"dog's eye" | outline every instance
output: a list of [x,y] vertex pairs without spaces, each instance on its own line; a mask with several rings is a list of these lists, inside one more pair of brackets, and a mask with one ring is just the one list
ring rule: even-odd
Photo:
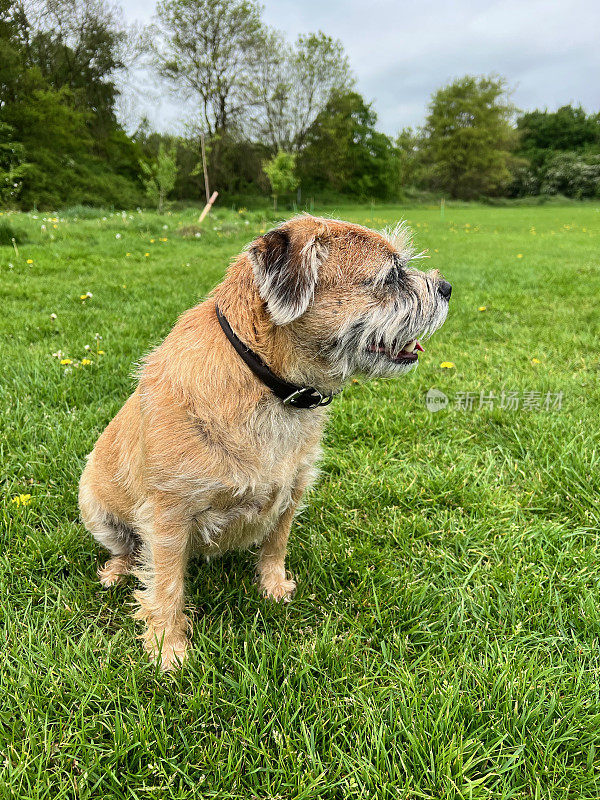
[[389,288],[397,287],[401,284],[403,277],[403,271],[401,267],[395,266],[389,271],[382,282],[382,286],[383,285]]

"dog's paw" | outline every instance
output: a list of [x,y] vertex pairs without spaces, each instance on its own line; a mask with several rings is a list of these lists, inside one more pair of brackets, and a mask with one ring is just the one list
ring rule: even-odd
[[106,562],[103,567],[98,569],[98,577],[103,588],[109,588],[121,584],[124,580],[127,574],[129,574],[131,567],[129,560],[121,557],[113,557]]
[[264,598],[279,602],[289,603],[292,599],[296,591],[297,585],[294,580],[282,579],[284,580],[263,580],[261,584],[261,591]]
[[189,647],[189,640],[185,637],[175,637],[161,641],[155,640],[146,642],[146,650],[152,663],[158,663],[163,672],[168,672],[176,670],[182,665],[186,658]]

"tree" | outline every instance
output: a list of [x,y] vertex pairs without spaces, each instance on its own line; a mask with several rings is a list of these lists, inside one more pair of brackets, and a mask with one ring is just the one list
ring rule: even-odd
[[[278,151],[295,152],[301,147],[308,129],[335,89],[342,90],[352,85],[349,65],[341,43],[322,33],[300,36],[294,46],[288,45],[282,35],[264,25],[261,19],[261,8],[255,0],[159,0],[154,24],[146,30],[146,46],[155,68],[177,94],[195,101],[197,110],[191,126],[193,136],[206,135],[209,167],[213,183],[224,192],[228,186],[238,192],[257,179],[264,156]],[[250,157],[250,170],[241,155]],[[232,170],[234,164],[240,177],[236,178]]]
[[208,135],[222,134],[232,128],[251,104],[254,69],[264,33],[259,7],[254,0],[159,0],[154,25],[147,30],[146,44],[158,73],[169,82],[179,96],[183,95],[197,100],[203,128]]
[[13,140],[14,130],[8,125],[0,121],[0,203],[12,206],[16,205],[17,200],[22,187],[22,180],[29,166],[24,162],[24,148],[22,144]]
[[290,153],[280,150],[273,158],[263,163],[263,169],[269,180],[272,190],[274,202],[274,210],[277,210],[277,199],[279,195],[291,193],[297,188],[299,182],[295,174],[296,158],[295,154]]
[[14,146],[11,170],[15,171],[15,155],[20,161],[21,184],[20,203],[24,206],[56,207],[67,202],[112,203],[124,206],[139,202],[140,192],[138,160],[141,154],[116,121],[113,108],[117,91],[113,79],[120,63],[121,34],[117,24],[111,21],[111,6],[103,0],[28,0],[0,0],[0,122],[11,127],[10,142]]
[[422,185],[425,179],[425,168],[423,155],[424,135],[420,130],[415,131],[409,127],[402,130],[398,135],[395,142],[396,148],[399,184],[401,187]]
[[508,100],[506,84],[503,78],[466,76],[437,91],[431,100],[424,130],[426,135],[425,154],[431,166],[434,184],[454,197],[468,199],[499,193],[510,181],[511,152],[517,143],[511,121],[515,110]]
[[121,9],[107,0],[28,0],[29,18],[31,27],[26,43],[27,61],[37,68],[48,85],[55,89],[68,88],[78,109],[91,112],[90,123],[94,138],[103,138],[115,127],[116,121],[114,113],[118,92],[115,80],[125,70],[127,47],[129,40]]
[[[0,119],[14,129],[13,141],[22,143],[27,169],[22,179],[21,204],[25,207],[56,208],[67,203],[112,204],[125,208],[140,203],[141,193],[138,182],[117,171],[118,167],[108,163],[94,152],[95,146],[88,124],[89,114],[74,108],[72,94],[66,89],[57,90],[46,88],[36,89],[2,109]],[[127,146],[135,147],[130,141]]]
[[366,199],[374,197],[381,198],[393,197],[397,189],[397,163],[395,150],[389,138],[375,129],[377,115],[357,92],[334,93],[307,133],[305,146],[299,154],[299,174],[304,186],[320,190],[329,190],[356,195]]
[[155,68],[180,97],[182,93],[198,103],[196,126],[210,137],[241,134],[241,138],[254,137],[269,144],[273,149],[295,150],[301,145],[308,129],[333,92],[348,90],[354,84],[342,43],[320,32],[299,37],[291,47],[279,33],[266,27],[261,20],[261,9],[254,0],[160,0],[154,24],[147,31],[146,42]]
[[140,160],[140,165],[145,178],[144,182],[147,196],[157,205],[158,213],[162,213],[164,208],[164,202],[175,185],[177,174],[176,147],[174,146],[167,150],[161,141],[156,159],[150,164]]
[[0,112],[9,103],[13,102],[22,90],[29,77],[25,57],[24,39],[28,30],[28,23],[21,6],[12,0],[0,0]]
[[600,114],[594,114],[587,115],[583,108],[568,105],[560,108],[555,112],[542,111],[536,110],[521,115],[517,120],[517,127],[520,133],[520,148],[524,153],[531,154],[541,151],[574,151],[587,148],[600,150]]
[[280,34],[270,32],[264,37],[255,70],[255,101],[253,105],[254,115],[250,118],[257,136],[277,149],[298,150],[303,144],[309,129],[335,92],[342,94],[353,88],[354,81],[343,45],[339,40],[335,40],[321,32],[299,36],[294,46],[287,45]]

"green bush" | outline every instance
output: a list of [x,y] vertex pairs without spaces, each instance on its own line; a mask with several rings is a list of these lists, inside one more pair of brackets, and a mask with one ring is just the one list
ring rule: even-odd
[[0,245],[11,245],[13,241],[17,244],[21,244],[27,240],[26,234],[21,230],[14,228],[8,221],[0,221]]
[[600,155],[589,155],[571,151],[557,153],[547,160],[542,169],[541,192],[549,194],[561,194],[578,199],[589,198],[600,196]]

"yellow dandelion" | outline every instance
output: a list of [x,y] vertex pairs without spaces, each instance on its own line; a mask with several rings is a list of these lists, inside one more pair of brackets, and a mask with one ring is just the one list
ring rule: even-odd
[[155,239],[150,239],[150,243],[155,243]]
[[260,229],[259,233],[263,234],[264,232],[265,234],[265,229],[263,228],[261,229]]
[[478,309],[479,312],[483,312],[486,311],[487,307],[485,306],[480,306]]
[[158,240],[162,242],[167,242],[168,240],[168,238],[166,237],[162,237]]
[[541,362],[540,360],[536,358],[532,358],[531,361],[531,362],[533,365],[540,364]]
[[31,501],[31,494],[20,494],[12,498],[11,502],[17,505],[17,507],[24,505],[29,505]]
[[520,253],[515,256],[519,259],[521,259],[523,256],[524,255]]
[[103,350],[98,350],[97,353],[99,355],[104,355],[105,353],[105,351]]
[[127,256],[131,256],[131,253],[127,252],[126,255]]
[[445,361],[440,364],[440,368],[447,369],[451,369],[455,368],[455,364],[453,362]]
[[27,259],[27,264],[33,264],[33,259]]
[[81,365],[84,366],[90,365],[92,362],[90,359],[84,358],[81,361]]
[[68,358],[65,358],[60,360],[60,364],[63,365],[68,365],[72,363],[72,360]]
[[146,256],[144,257],[149,257],[150,253],[148,252],[147,251],[144,255]]

